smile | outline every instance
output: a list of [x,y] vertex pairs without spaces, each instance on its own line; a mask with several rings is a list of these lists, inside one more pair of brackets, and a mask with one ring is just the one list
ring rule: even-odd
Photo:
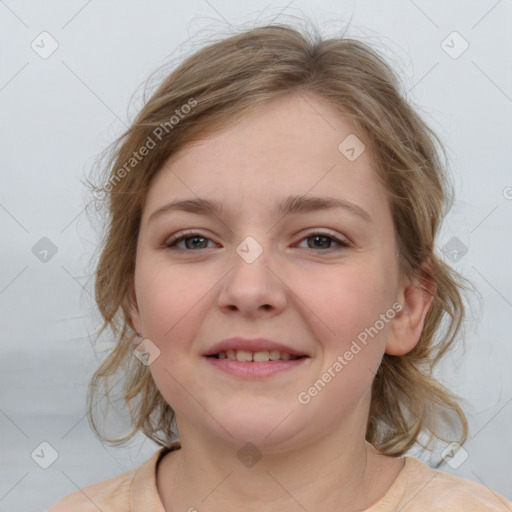
[[215,355],[205,356],[206,360],[215,368],[228,374],[248,379],[268,377],[284,371],[290,370],[302,365],[310,357],[306,356],[293,356],[287,353],[282,353],[278,351],[266,351],[252,352],[244,350],[229,350],[225,352],[223,351]]
[[221,351],[217,354],[211,356],[220,359],[236,360],[246,362],[263,362],[271,360],[291,360],[298,359],[304,356],[298,356],[288,353],[275,350],[269,351],[256,351],[254,352],[240,349],[238,350],[233,350]]

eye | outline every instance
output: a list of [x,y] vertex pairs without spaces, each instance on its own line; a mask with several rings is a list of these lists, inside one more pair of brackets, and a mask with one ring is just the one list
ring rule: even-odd
[[[165,242],[165,246],[169,248],[173,248],[183,241],[185,241],[185,248],[179,246],[178,249],[185,250],[193,248],[205,249],[204,242],[210,240],[210,239],[202,235],[201,233],[192,231],[188,231],[186,232],[182,232],[182,234],[177,236],[176,235],[172,237]],[[187,244],[188,239],[194,241],[190,244]],[[197,244],[198,239],[200,241]]]
[[325,232],[314,232],[303,238],[302,240],[308,240],[312,239],[314,240],[312,244],[308,244],[308,248],[322,248],[327,250],[330,249],[336,249],[336,247],[325,247],[326,244],[330,244],[329,240],[334,241],[339,247],[347,248],[351,245],[346,241],[339,238],[329,233]]
[[[200,232],[188,231],[172,237],[165,242],[165,247],[170,248],[177,248],[181,250],[196,249],[206,249],[208,242],[210,239],[204,236]],[[332,242],[343,248],[347,248],[351,245],[346,241],[326,232],[314,232],[303,238],[300,241],[314,239],[313,243],[307,245],[309,246],[305,248],[336,249],[336,247],[326,247],[326,244],[332,244]],[[185,242],[185,247],[177,247],[180,242]],[[191,244],[187,242],[191,240]]]

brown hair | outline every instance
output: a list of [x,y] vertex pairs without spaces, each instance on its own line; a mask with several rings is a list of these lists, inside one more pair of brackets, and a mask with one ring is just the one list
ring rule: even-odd
[[[422,282],[426,274],[435,282],[434,296],[420,340],[411,352],[402,356],[385,355],[372,384],[372,396],[366,434],[366,440],[387,455],[401,455],[421,440],[423,435],[444,439],[443,427],[456,424],[461,429],[458,441],[461,445],[467,438],[467,420],[455,397],[433,377],[434,366],[453,344],[462,326],[464,311],[462,292],[465,281],[436,254],[435,242],[440,223],[451,204],[452,194],[440,160],[438,149],[444,150],[438,138],[408,103],[396,76],[384,59],[364,42],[341,36],[323,40],[317,29],[308,32],[281,23],[253,28],[208,44],[191,55],[164,79],[129,127],[111,146],[108,164],[104,167],[103,186],[94,193],[101,206],[106,207],[107,223],[96,271],[95,296],[103,321],[98,336],[109,326],[116,340],[115,345],[92,377],[88,392],[88,416],[93,429],[100,438],[113,445],[122,444],[141,431],[159,445],[168,445],[178,435],[173,427],[174,412],[157,389],[149,369],[133,356],[134,329],[130,317],[129,297],[132,292],[138,231],[146,195],[152,178],[168,157],[187,144],[203,137],[221,127],[229,126],[272,99],[284,94],[312,93],[328,100],[353,122],[369,139],[377,171],[388,194],[396,233],[400,267],[403,273],[418,279],[419,286],[428,291]],[[130,430],[123,436],[106,437],[95,424],[95,395],[109,399],[108,381],[119,369],[124,383],[121,398],[130,415]]]

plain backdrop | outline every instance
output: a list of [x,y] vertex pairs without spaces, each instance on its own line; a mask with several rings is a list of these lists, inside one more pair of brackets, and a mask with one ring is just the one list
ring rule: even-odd
[[143,463],[159,447],[140,435],[128,447],[116,449],[102,445],[93,434],[85,414],[86,386],[98,362],[90,340],[99,324],[94,308],[91,259],[100,235],[84,208],[89,199],[83,181],[100,152],[119,135],[141,104],[143,85],[155,68],[179,59],[211,34],[273,21],[287,22],[306,16],[316,21],[326,35],[337,35],[350,22],[348,34],[374,45],[399,72],[410,99],[447,146],[457,201],[443,226],[438,251],[474,285],[479,294],[468,316],[465,348],[452,353],[440,369],[440,379],[464,398],[471,429],[466,461],[453,468],[437,455],[418,455],[429,463],[441,459],[440,469],[480,482],[512,499],[512,445],[509,432],[512,421],[512,273],[510,265],[512,249],[512,174],[511,170],[512,96],[512,5],[510,1],[338,0],[274,2],[261,0],[113,1],[41,1],[0,0],[0,107],[1,111],[0,194],[0,319],[1,323],[0,398],[0,511],[41,511],[76,489],[117,475]]

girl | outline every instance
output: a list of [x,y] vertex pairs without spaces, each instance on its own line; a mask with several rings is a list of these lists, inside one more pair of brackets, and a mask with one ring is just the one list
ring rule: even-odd
[[[367,45],[344,37],[329,39],[282,24],[255,28],[211,44],[191,56],[164,80],[118,143],[107,168],[108,175],[97,195],[108,207],[108,227],[96,273],[96,299],[106,327],[112,327],[118,343],[91,379],[88,416],[99,437],[113,444],[124,442],[140,431],[163,447],[140,467],[106,481],[77,490],[52,507],[50,511],[279,511],[511,511],[511,503],[483,485],[435,470],[405,453],[417,443],[432,448],[434,439],[443,439],[445,461],[462,455],[468,424],[455,396],[432,377],[433,366],[454,343],[463,319],[462,279],[436,255],[436,235],[449,201],[448,186],[436,147],[437,138],[401,95],[396,77],[386,63]],[[125,382],[124,397],[133,424],[130,433],[112,440],[104,437],[94,422],[94,398],[105,381],[120,372]]]

